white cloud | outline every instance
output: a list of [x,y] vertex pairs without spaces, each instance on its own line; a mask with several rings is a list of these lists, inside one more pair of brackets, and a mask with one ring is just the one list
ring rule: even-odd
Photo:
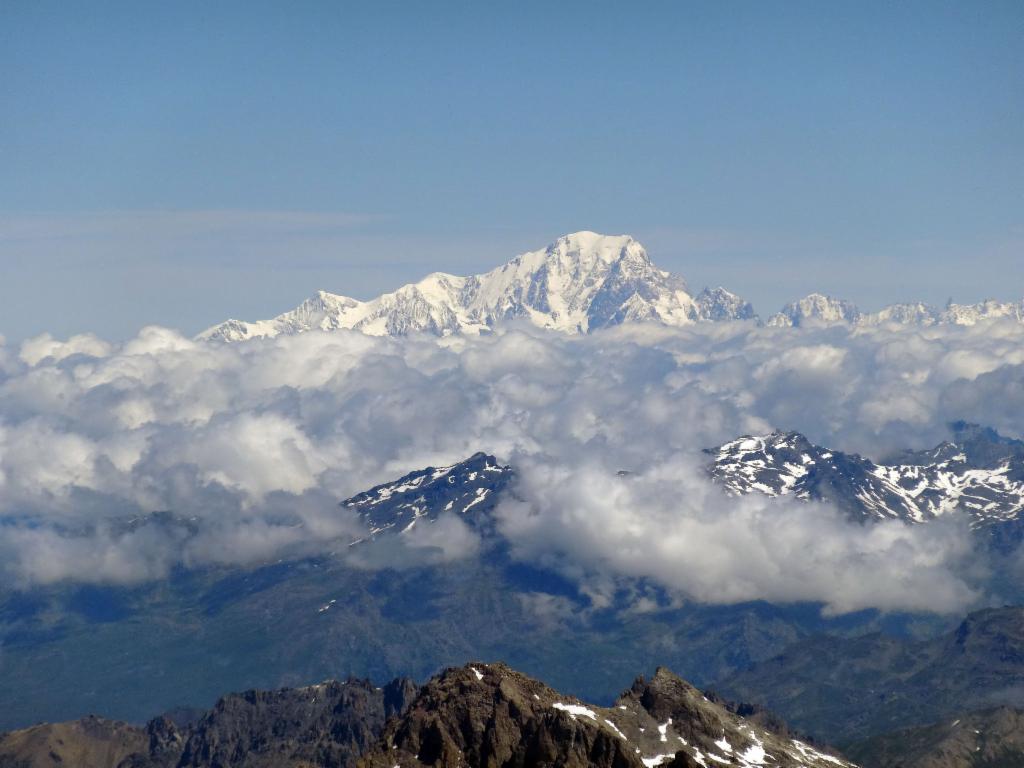
[[520,558],[538,560],[586,583],[614,573],[647,579],[704,602],[731,603],[755,600],[824,602],[828,612],[843,613],[869,607],[884,609],[958,611],[979,597],[958,572],[972,554],[971,538],[963,520],[917,527],[892,520],[869,526],[853,522],[827,506],[753,495],[731,500],[709,485],[694,460],[676,457],[622,478],[607,467],[525,464],[516,500],[508,500],[499,511],[502,528]]
[[[13,350],[0,345],[0,551],[6,572],[23,581],[86,578],[129,581],[158,575],[175,563],[248,562],[304,547],[322,547],[355,529],[337,501],[415,468],[455,461],[482,449],[525,468],[530,516],[517,522],[507,508],[505,529],[526,557],[547,558],[562,546],[585,590],[601,595],[601,579],[641,576],[706,600],[819,599],[840,611],[863,605],[917,605],[924,593],[936,608],[963,604],[972,594],[959,574],[960,536],[945,528],[853,527],[825,509],[756,500],[728,501],[699,474],[700,450],[744,433],[777,428],[802,430],[815,442],[880,457],[897,448],[931,445],[946,437],[945,422],[961,418],[989,424],[1009,434],[1024,434],[1024,327],[1010,323],[964,328],[773,329],[726,323],[678,329],[633,325],[576,339],[517,326],[480,338],[386,340],[347,332],[307,334],[236,345],[199,344],[173,331],[152,326],[120,346],[84,334],[63,342],[44,335]],[[108,521],[156,510],[197,518],[199,534],[187,538],[126,536]],[[476,550],[474,537],[442,528],[453,544],[422,538],[422,547],[443,559]],[[613,478],[619,467],[639,472],[632,485]],[[570,546],[572,523],[579,524],[579,540]],[[537,526],[542,520],[551,530],[546,543]]]
[[111,348],[108,343],[91,334],[82,334],[73,336],[64,342],[54,339],[48,332],[39,336],[25,340],[20,346],[20,359],[30,365],[35,365],[47,358],[51,358],[55,361],[59,361],[74,354],[80,354],[96,357],[104,357],[110,353]]

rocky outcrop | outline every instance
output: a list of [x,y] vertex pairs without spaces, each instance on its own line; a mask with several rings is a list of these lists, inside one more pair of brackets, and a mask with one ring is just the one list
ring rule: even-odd
[[781,768],[849,765],[844,761],[785,735],[754,726],[724,705],[714,702],[666,669],[659,669],[651,680],[641,678],[608,709],[577,701],[501,664],[475,664],[448,670],[423,688],[404,716],[389,723],[377,747],[359,762],[363,768],[418,768],[422,766],[553,766],[611,768],[650,768],[654,766],[732,766],[744,768],[769,764]]
[[81,768],[300,768],[311,766],[346,768],[354,765],[358,756],[375,744],[388,718],[401,714],[418,690],[408,679],[398,679],[379,689],[364,680],[332,681],[308,687],[270,691],[251,691],[226,696],[192,725],[178,728],[168,717],[158,717],[142,728],[91,717],[69,723],[37,726],[0,737],[0,768],[40,768],[60,765]]

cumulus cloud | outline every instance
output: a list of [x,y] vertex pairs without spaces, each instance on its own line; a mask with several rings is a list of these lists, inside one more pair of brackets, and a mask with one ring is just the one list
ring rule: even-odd
[[733,604],[752,600],[822,602],[831,614],[870,608],[952,612],[978,599],[980,593],[970,586],[973,549],[966,521],[953,519],[926,526],[911,526],[895,520],[866,525],[851,521],[827,506],[759,495],[730,499],[708,484],[697,463],[676,456],[637,473],[622,477],[602,466],[525,465],[515,500],[507,500],[499,511],[502,529],[520,558],[538,561],[586,585],[601,603],[611,599],[601,595],[609,574],[648,579],[699,601]]
[[[524,504],[502,509],[503,530],[523,557],[560,561],[596,598],[602,579],[638,576],[705,600],[821,600],[837,611],[865,606],[908,607],[918,592],[939,609],[966,604],[975,594],[959,575],[964,536],[950,527],[853,526],[826,509],[755,499],[727,500],[699,472],[700,450],[743,434],[776,428],[800,430],[818,443],[879,458],[899,448],[929,446],[946,437],[945,422],[962,418],[989,424],[1011,435],[1024,434],[1024,327],[1010,322],[966,327],[773,329],[727,322],[676,329],[631,324],[577,339],[513,325],[481,338],[374,338],[351,332],[315,333],[229,345],[194,342],[169,329],[150,327],[120,345],[83,334],[61,342],[46,335],[0,351],[0,568],[18,583],[87,579],[126,582],[159,577],[177,564],[248,563],[337,544],[361,530],[338,501],[413,469],[456,461],[482,449],[523,468]],[[446,522],[409,545],[429,562],[474,553],[479,542],[464,529]],[[168,509],[183,523],[124,528],[124,520]],[[364,568],[381,564],[381,552],[365,553]],[[637,471],[631,482],[613,479],[618,468]]]

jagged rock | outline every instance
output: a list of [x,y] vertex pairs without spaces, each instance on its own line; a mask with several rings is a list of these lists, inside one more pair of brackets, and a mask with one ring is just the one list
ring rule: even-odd
[[505,665],[476,663],[447,671],[426,685],[403,717],[388,724],[378,747],[359,761],[362,768],[416,768],[420,766],[518,766],[595,766],[599,768],[649,768],[656,765],[749,767],[768,764],[782,768],[849,765],[844,761],[799,741],[756,727],[663,668],[649,681],[641,678],[609,708],[597,707],[563,695]]
[[70,735],[77,735],[70,764],[86,768],[345,768],[413,768],[417,766],[508,768],[650,768],[660,765],[743,768],[768,765],[780,768],[839,768],[852,765],[785,735],[759,727],[662,668],[648,681],[640,677],[609,709],[585,704],[501,664],[475,663],[447,670],[418,690],[409,680],[397,680],[380,690],[358,679],[276,691],[252,691],[223,697],[215,707],[193,724],[180,729],[166,717],[154,719],[145,729],[92,719],[16,732],[0,739],[0,767],[34,768],[59,762],[48,749]]

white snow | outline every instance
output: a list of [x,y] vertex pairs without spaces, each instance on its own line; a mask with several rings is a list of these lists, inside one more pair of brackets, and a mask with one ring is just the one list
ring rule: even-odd
[[756,765],[763,765],[767,756],[763,747],[759,743],[749,747],[742,753],[738,755],[739,759],[749,764]]
[[552,707],[567,712],[575,719],[577,715],[587,717],[597,721],[597,716],[594,711],[586,707],[580,705],[555,702]]
[[620,738],[624,741],[629,741],[626,737],[612,721],[608,719],[603,720],[616,734]]
[[792,743],[803,759],[822,760],[838,765],[843,766],[847,764],[835,757],[820,752],[799,741],[794,739]]

